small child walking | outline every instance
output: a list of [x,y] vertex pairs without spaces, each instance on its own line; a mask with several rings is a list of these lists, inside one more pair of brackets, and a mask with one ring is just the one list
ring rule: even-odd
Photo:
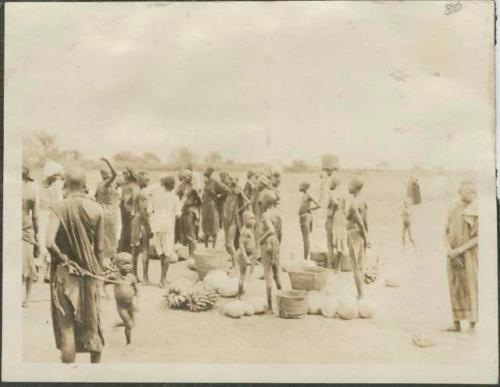
[[133,264],[132,254],[121,252],[114,257],[114,262],[118,270],[118,272],[107,277],[114,283],[114,293],[118,312],[123,322],[125,329],[125,336],[127,345],[131,344],[132,329],[134,325],[134,314],[137,309],[136,303],[138,293],[137,278],[132,274]]
[[240,299],[244,292],[244,286],[248,267],[250,264],[250,272],[252,274],[255,263],[255,249],[256,249],[254,232],[255,222],[255,216],[251,210],[245,210],[242,216],[243,220],[243,226],[240,231],[239,246],[237,253],[237,262],[239,266],[239,281],[238,296]]

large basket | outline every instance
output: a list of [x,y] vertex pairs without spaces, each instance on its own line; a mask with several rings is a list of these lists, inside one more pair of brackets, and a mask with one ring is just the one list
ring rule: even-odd
[[310,255],[311,260],[313,260],[316,264],[317,266],[324,267],[326,268],[327,264],[327,253],[322,251],[323,252],[311,252]]
[[203,280],[206,275],[213,270],[226,268],[225,267],[227,260],[226,256],[223,254],[218,253],[218,254],[195,253],[194,258],[197,272],[200,280]]
[[315,290],[320,291],[326,286],[328,273],[327,269],[320,267],[301,267],[303,268],[292,269],[288,272],[290,279],[292,288],[295,290],[303,290],[308,291]]
[[306,315],[308,311],[308,305],[307,294],[305,291],[297,290],[292,290],[290,291],[282,291],[278,292],[277,297],[277,304],[279,313],[279,317],[284,318],[291,319],[296,318],[300,318]]

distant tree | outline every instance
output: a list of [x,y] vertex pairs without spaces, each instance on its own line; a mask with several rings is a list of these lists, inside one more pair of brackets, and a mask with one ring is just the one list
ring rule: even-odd
[[184,168],[189,165],[193,165],[195,163],[196,159],[196,158],[195,154],[185,147],[175,149],[171,156],[171,161],[173,165],[177,168]]
[[32,167],[42,167],[47,160],[59,160],[62,156],[57,143],[56,138],[52,135],[44,131],[40,131],[30,135],[24,134],[22,138],[23,152],[23,162]]
[[119,152],[113,155],[113,160],[118,163],[128,163],[135,162],[135,158],[132,152],[130,151],[121,151],[123,152]]
[[305,161],[301,160],[293,160],[290,165],[284,167],[284,171],[293,173],[308,172],[310,168]]
[[204,161],[207,166],[211,166],[216,168],[220,166],[223,162],[223,158],[220,152],[218,151],[212,151],[205,157]]
[[383,160],[376,164],[377,169],[385,170],[389,168],[390,167],[390,163],[384,160]]
[[155,166],[161,163],[161,161],[158,156],[150,152],[147,152],[143,154],[141,158],[144,163],[153,166]]

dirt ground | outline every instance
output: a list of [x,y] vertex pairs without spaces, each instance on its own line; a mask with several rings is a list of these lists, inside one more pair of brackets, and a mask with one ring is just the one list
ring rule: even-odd
[[[113,327],[119,318],[112,298],[102,300],[102,318],[106,343],[102,361],[108,363],[124,362],[257,363],[388,363],[471,364],[477,361],[481,331],[474,336],[465,333],[455,334],[440,331],[449,325],[451,316],[448,292],[444,251],[441,241],[446,212],[454,198],[461,176],[420,178],[423,194],[423,203],[415,210],[414,233],[420,252],[401,252],[399,207],[403,198],[403,174],[373,173],[364,175],[366,188],[365,196],[368,202],[371,237],[374,248],[382,259],[381,276],[376,283],[368,286],[368,297],[376,304],[376,315],[370,320],[357,319],[346,321],[309,315],[299,320],[284,320],[273,314],[232,319],[224,316],[215,309],[207,312],[195,313],[168,309],[163,296],[165,291],[153,286],[141,286],[137,322],[133,332],[133,345],[126,347],[123,329]],[[23,353],[25,362],[59,362],[59,354],[55,347],[50,316],[49,286],[38,282],[33,289],[32,303],[23,312]],[[312,183],[311,193],[317,194],[319,179],[316,175],[285,175],[283,180],[281,210],[284,223],[284,238],[281,258],[283,263],[302,255],[302,244],[297,216],[299,196],[298,185],[304,178]],[[330,272],[327,286],[337,298],[353,297],[355,293],[352,272],[335,274]],[[259,279],[261,269],[259,266],[247,285],[247,297],[265,297],[264,281]],[[316,213],[312,243],[315,250],[324,250],[324,221],[321,213]],[[187,268],[183,261],[171,266],[168,279],[186,278],[196,282],[197,274]],[[432,339],[436,345],[429,348],[419,348],[411,342],[416,333]],[[402,285],[398,288],[385,288],[383,276],[397,273]],[[153,260],[150,268],[153,282],[159,280],[159,262]],[[290,287],[288,273],[282,273],[285,290]],[[88,362],[88,355],[78,355],[77,361]],[[222,249],[223,238],[221,232],[217,249]],[[230,300],[221,299],[219,304]]]

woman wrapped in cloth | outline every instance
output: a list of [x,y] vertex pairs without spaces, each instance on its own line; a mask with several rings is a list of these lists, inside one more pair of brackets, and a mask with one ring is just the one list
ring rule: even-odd
[[208,247],[208,243],[210,238],[212,239],[212,248],[215,248],[217,240],[217,236],[221,223],[219,215],[219,211],[217,205],[217,198],[226,195],[230,189],[225,184],[218,181],[213,178],[214,168],[208,167],[204,173],[205,182],[202,197],[201,222],[204,239],[205,247]]
[[351,196],[347,213],[348,247],[352,265],[355,283],[359,300],[364,297],[364,264],[366,253],[366,248],[369,247],[368,234],[368,227],[367,216],[368,206],[360,194],[363,187],[363,182],[356,177],[351,179],[349,186],[349,191]]
[[195,188],[192,179],[192,170],[186,169],[183,173],[181,183],[177,191],[177,194],[182,202],[182,213],[180,219],[180,225],[179,229],[180,233],[180,240],[183,245],[188,246],[190,256],[193,256],[196,249],[197,239],[197,225],[199,224],[200,216],[200,207],[202,203],[199,193]]
[[475,326],[478,320],[478,213],[475,184],[467,180],[462,182],[459,191],[460,201],[450,210],[444,236],[444,243],[447,250],[447,266],[449,289],[454,324],[446,330],[458,333],[461,329],[460,320],[469,320],[469,332],[474,334]]
[[83,171],[74,170],[67,173],[65,179],[65,186],[68,195],[65,199],[52,205],[47,234],[46,246],[51,255],[51,304],[54,334],[57,348],[61,351],[63,363],[74,363],[76,352],[89,352],[92,364],[99,362],[104,344],[100,318],[100,287],[102,271],[102,251],[104,235],[102,207],[86,195],[86,183]]

